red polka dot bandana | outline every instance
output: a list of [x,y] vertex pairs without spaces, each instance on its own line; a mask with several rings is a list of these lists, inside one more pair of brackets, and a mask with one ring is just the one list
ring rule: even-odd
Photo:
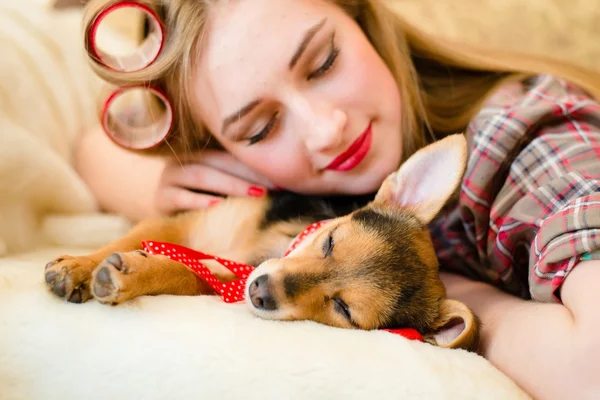
[[[244,289],[247,278],[253,269],[253,267],[207,254],[179,245],[168,243],[146,241],[142,243],[144,250],[150,254],[159,254],[164,255],[173,260],[183,263],[197,275],[208,283],[222,298],[227,303],[232,303],[239,302],[244,300]],[[201,262],[204,260],[215,260],[235,274],[239,279],[228,282],[222,282]]]
[[[164,255],[175,261],[181,262],[190,268],[197,275],[208,283],[222,298],[227,303],[232,303],[244,301],[244,290],[247,278],[254,267],[248,265],[229,260],[224,259],[201,252],[179,245],[169,243],[145,241],[143,245],[144,250],[150,254],[159,254]],[[204,260],[213,260],[218,262],[229,270],[239,278],[229,282],[220,282],[201,261]],[[284,258],[291,253],[305,238],[313,233],[328,221],[326,220],[311,224],[293,240],[284,255]]]
[[[170,243],[150,241],[144,241],[142,244],[144,251],[150,254],[159,254],[164,255],[171,259],[182,263],[192,270],[195,274],[207,282],[221,297],[227,303],[235,303],[245,300],[245,286],[248,275],[252,272],[253,267],[248,265],[229,260],[224,259],[198,251],[182,246]],[[218,262],[239,278],[229,282],[222,282],[201,262],[205,260],[213,260]],[[310,225],[292,241],[284,255],[286,257],[306,238],[319,229],[319,228],[328,221],[320,221]],[[392,333],[400,335],[410,340],[424,341],[419,332],[413,329],[406,328],[404,329],[381,329]]]

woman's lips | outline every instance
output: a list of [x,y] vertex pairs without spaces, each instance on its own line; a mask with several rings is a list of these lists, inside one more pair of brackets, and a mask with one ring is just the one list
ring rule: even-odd
[[347,150],[333,160],[326,168],[327,170],[343,171],[347,171],[356,167],[366,156],[370,149],[372,136],[371,124],[370,122],[364,133],[359,136],[350,146]]

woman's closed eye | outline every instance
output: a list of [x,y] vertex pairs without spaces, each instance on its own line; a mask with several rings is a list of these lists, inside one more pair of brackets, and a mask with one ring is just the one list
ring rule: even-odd
[[[329,72],[334,65],[339,55],[340,50],[335,43],[335,33],[331,36],[330,49],[327,57],[319,67],[308,74],[307,80],[313,80],[322,77]],[[263,127],[260,131],[247,139],[249,147],[265,139],[273,130],[277,123],[279,116],[279,112],[275,112],[267,123]]]
[[335,32],[332,36],[330,44],[330,50],[327,58],[320,67],[313,71],[308,75],[307,80],[318,78],[324,76],[333,66],[339,55],[340,49],[336,46],[335,41]]
[[278,112],[275,112],[267,124],[256,134],[247,139],[249,146],[257,143],[266,138],[274,128],[276,125],[278,120],[279,114]]

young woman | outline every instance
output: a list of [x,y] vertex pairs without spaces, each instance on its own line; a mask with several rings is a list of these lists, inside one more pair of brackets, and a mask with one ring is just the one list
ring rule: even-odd
[[[183,166],[165,159],[136,158],[116,149],[98,131],[84,138],[79,149],[80,171],[107,209],[140,218],[151,214],[207,206],[221,195],[261,195],[264,188],[282,187],[299,193],[372,193],[401,162],[425,144],[452,133],[465,132],[470,141],[470,161],[459,196],[431,226],[443,268],[460,274],[443,273],[449,296],[463,301],[482,318],[484,355],[536,398],[592,398],[600,395],[600,347],[595,335],[599,328],[600,235],[600,75],[578,68],[533,58],[458,46],[428,37],[406,21],[385,2],[376,0],[242,0],[226,1],[171,0],[156,4],[146,0],[165,19],[167,44],[156,62],[145,69],[124,75],[95,62],[91,63],[102,78],[117,84],[159,83],[175,107],[175,125],[168,139],[156,151],[172,149],[188,162]],[[116,177],[130,174],[132,181],[121,187],[100,170],[108,153],[121,154],[110,161]],[[88,22],[117,1],[92,1],[88,8]],[[210,151],[192,152],[209,145]],[[104,146],[107,153],[92,153]]]

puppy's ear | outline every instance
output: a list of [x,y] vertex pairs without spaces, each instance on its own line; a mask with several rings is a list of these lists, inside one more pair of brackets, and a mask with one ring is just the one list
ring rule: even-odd
[[430,343],[444,348],[463,349],[474,352],[478,352],[479,346],[480,321],[463,303],[453,300],[446,299],[442,301],[440,309],[440,317],[435,329],[432,333],[424,335],[424,339]]
[[383,183],[373,202],[388,206],[397,206],[409,209],[424,223],[429,223],[441,209],[454,192],[460,183],[466,167],[467,157],[467,143],[463,134],[455,134],[447,137],[421,149],[413,155],[395,172],[389,175]]

